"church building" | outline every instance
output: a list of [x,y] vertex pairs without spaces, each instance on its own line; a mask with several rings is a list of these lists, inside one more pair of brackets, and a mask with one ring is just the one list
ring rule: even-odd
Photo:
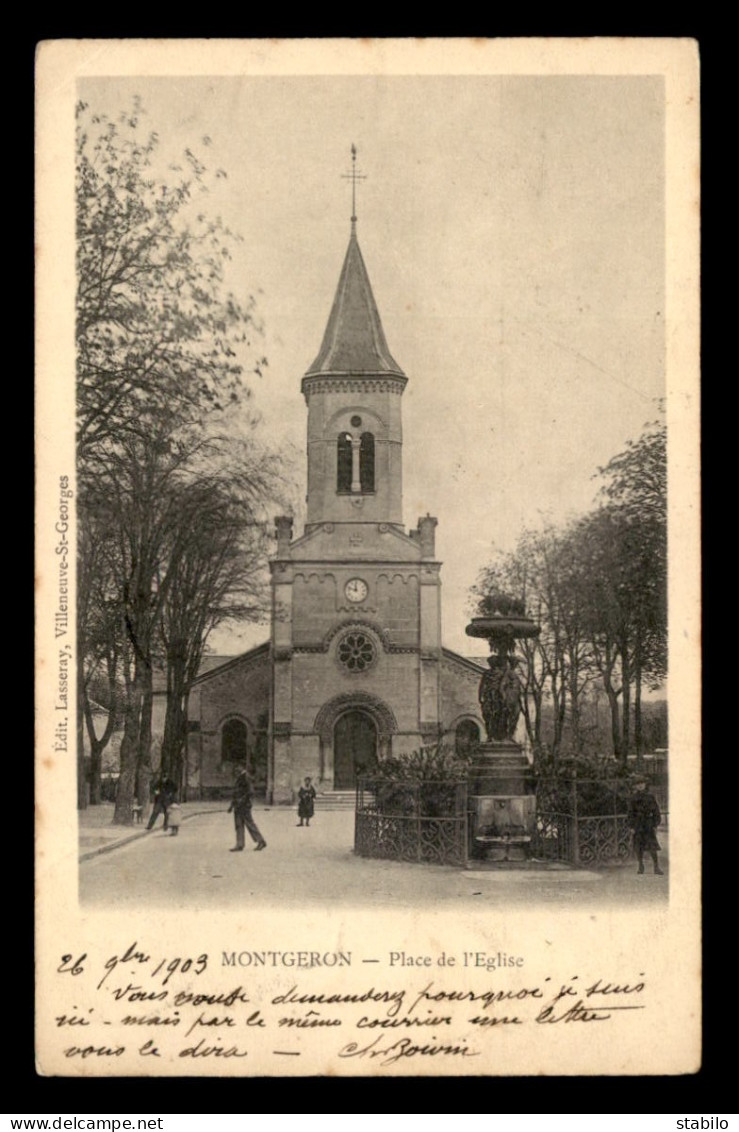
[[389,755],[402,756],[442,740],[460,749],[485,733],[476,696],[483,666],[441,646],[441,566],[435,551],[436,518],[427,514],[408,532],[402,522],[402,401],[408,378],[390,353],[360,248],[353,215],[348,246],[320,351],[303,376],[301,390],[307,406],[307,517],[303,533],[296,532],[291,517],[276,518],[276,552],[271,562],[272,609],[270,641],[235,658],[214,658],[194,683],[189,702],[191,781],[203,797],[222,795],[233,783],[233,766],[246,763],[270,804],[292,803],[304,776],[311,775],[319,794],[354,789],[357,777]]

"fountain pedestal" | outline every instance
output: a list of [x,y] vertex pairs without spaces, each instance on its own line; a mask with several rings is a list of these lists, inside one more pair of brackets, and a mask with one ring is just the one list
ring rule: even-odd
[[486,599],[486,616],[474,618],[466,630],[468,635],[487,639],[490,647],[489,670],[481,679],[479,698],[489,740],[477,748],[469,773],[469,854],[478,859],[509,863],[524,862],[529,856],[535,828],[535,795],[530,788],[530,767],[521,745],[512,738],[520,713],[521,682],[515,672],[519,662],[514,653],[515,640],[538,636],[539,628],[525,613],[522,604],[502,595]]
[[512,741],[483,743],[476,752],[474,763],[470,768],[468,794],[470,845],[470,853],[475,859],[501,862],[521,862],[528,859],[534,832],[535,814],[535,795],[529,792],[530,765],[519,744]]

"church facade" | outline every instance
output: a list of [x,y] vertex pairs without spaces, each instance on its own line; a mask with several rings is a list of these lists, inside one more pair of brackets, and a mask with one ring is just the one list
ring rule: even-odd
[[410,532],[402,524],[402,398],[408,379],[389,351],[352,220],[349,243],[320,351],[301,381],[307,409],[307,517],[303,533],[297,533],[289,516],[276,518],[276,553],[271,563],[272,609],[270,642],[223,662],[197,677],[190,698],[190,762],[202,796],[217,795],[231,786],[234,766],[246,764],[270,803],[292,803],[303,778],[310,774],[320,793],[353,789],[358,774],[369,772],[387,755],[400,756],[442,740],[460,748],[484,734],[476,693],[483,667],[443,647],[441,632],[441,566],[435,551],[436,518],[426,514]]

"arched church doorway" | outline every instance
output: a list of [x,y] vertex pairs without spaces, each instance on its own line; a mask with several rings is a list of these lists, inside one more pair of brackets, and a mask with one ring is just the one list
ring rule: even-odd
[[347,712],[339,717],[334,728],[334,789],[354,789],[358,775],[371,773],[377,763],[377,727],[371,716],[366,712],[354,709]]

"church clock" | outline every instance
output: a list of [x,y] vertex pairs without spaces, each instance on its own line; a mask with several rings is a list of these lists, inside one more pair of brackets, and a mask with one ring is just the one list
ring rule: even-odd
[[360,603],[364,601],[368,594],[368,585],[363,579],[357,578],[353,578],[348,581],[345,586],[345,596],[351,602],[356,603]]

